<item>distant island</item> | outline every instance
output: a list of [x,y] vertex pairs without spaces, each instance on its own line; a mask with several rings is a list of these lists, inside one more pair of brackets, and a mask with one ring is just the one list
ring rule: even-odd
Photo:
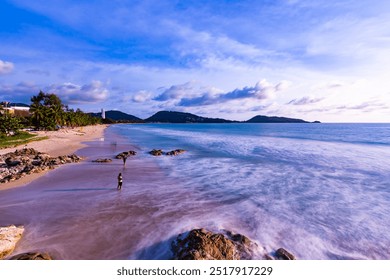
[[[281,117],[273,116],[269,117],[269,116],[258,115],[246,121],[240,121],[228,120],[220,118],[214,118],[202,117],[194,114],[182,112],[172,111],[160,111],[156,113],[148,118],[144,119],[139,118],[133,115],[127,114],[123,112],[114,110],[110,110],[105,112],[105,118],[108,123],[112,122],[127,123],[310,123],[310,122],[300,119]],[[102,113],[89,113],[96,117],[102,117]],[[312,123],[320,123],[318,120]]]

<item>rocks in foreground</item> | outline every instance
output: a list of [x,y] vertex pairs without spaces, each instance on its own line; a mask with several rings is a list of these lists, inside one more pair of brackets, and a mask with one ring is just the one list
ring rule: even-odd
[[4,227],[0,227],[0,260],[3,259],[9,255],[14,251],[16,244],[20,239],[21,238],[24,231],[24,227],[22,226],[17,227],[14,225],[10,225],[12,226]]
[[[202,228],[200,229],[194,229],[189,232],[178,235],[176,239],[172,242],[171,247],[173,254],[173,259],[178,260],[250,260],[258,257],[259,245],[243,235],[234,233],[225,230],[220,233],[214,233]],[[294,260],[296,259],[294,255],[283,248],[280,248],[271,255],[267,254],[263,256],[263,259],[270,260]]]
[[39,173],[46,170],[55,168],[56,166],[68,163],[80,162],[83,159],[75,154],[55,157],[52,157],[47,154],[39,152],[32,148],[25,149],[17,150],[14,152],[8,153],[0,156],[0,183],[4,183],[16,180],[26,175],[34,173]]
[[11,257],[10,260],[53,260],[53,259],[49,254],[40,252],[26,252],[28,253],[24,253],[16,255]]
[[294,260],[296,259],[294,255],[286,250],[287,249],[281,248],[280,248],[276,251],[275,255],[277,259],[282,260]]
[[168,155],[169,156],[176,156],[185,152],[186,151],[182,149],[178,149],[174,150],[164,153],[163,150],[159,149],[154,149],[148,153],[154,156]]
[[253,254],[253,249],[258,245],[241,234],[233,234],[232,232],[226,231],[223,233],[214,233],[203,229],[196,229],[192,230],[187,234],[180,234],[172,244],[172,250],[174,254],[173,259],[178,260],[238,260],[242,259],[247,260],[252,258]]
[[136,155],[136,151],[129,150],[129,151],[122,152],[115,156],[116,159],[122,159],[126,157],[126,158],[130,156],[134,156]]

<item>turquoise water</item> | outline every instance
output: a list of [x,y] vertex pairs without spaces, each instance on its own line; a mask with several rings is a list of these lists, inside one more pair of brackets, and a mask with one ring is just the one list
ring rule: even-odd
[[[156,163],[168,178],[177,183],[177,188],[187,194],[175,200],[175,205],[168,205],[178,213],[190,204],[203,209],[199,215],[197,210],[191,215],[186,214],[183,230],[202,226],[217,230],[225,228],[245,234],[256,241],[266,252],[274,248],[285,247],[304,259],[390,259],[390,235],[387,231],[390,227],[390,142],[390,124],[158,124],[132,125],[114,125],[110,130],[123,136],[138,149],[138,158],[152,160]],[[153,149],[173,150],[178,148],[185,149],[189,152],[177,157],[151,157],[147,152]],[[177,213],[177,219],[183,218]]]

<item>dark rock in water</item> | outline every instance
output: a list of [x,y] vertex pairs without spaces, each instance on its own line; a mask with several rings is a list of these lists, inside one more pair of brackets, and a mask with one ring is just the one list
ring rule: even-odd
[[53,259],[50,255],[46,253],[36,252],[27,252],[29,253],[24,253],[16,255],[10,258],[10,260],[53,260]]
[[112,162],[112,159],[106,159],[108,158],[100,159],[101,158],[94,160],[91,161],[94,162],[101,163],[105,163]]
[[226,234],[210,232],[204,229],[195,229],[186,234],[180,234],[172,244],[172,250],[174,254],[173,259],[178,260],[230,260],[251,259],[253,255],[253,248],[258,245],[244,236],[239,234],[234,234],[228,231],[223,232]]
[[122,159],[126,157],[133,156],[137,155],[136,154],[136,152],[131,150],[127,151],[121,153],[115,156],[117,157],[114,158],[118,159]]
[[181,149],[177,149],[166,153],[166,155],[173,156],[175,156],[181,154],[185,152],[185,150]]
[[282,260],[296,260],[295,256],[291,253],[287,251],[287,250],[283,248],[279,248],[276,252],[275,254],[277,259]]
[[154,149],[148,153],[154,156],[159,156],[163,155],[163,151],[160,149]]

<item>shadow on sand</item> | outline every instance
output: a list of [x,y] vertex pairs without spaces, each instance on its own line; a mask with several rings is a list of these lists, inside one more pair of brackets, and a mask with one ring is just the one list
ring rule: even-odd
[[73,188],[69,189],[65,189],[49,190],[45,190],[42,192],[70,192],[87,191],[97,191],[116,190],[116,188],[88,188],[80,189]]

